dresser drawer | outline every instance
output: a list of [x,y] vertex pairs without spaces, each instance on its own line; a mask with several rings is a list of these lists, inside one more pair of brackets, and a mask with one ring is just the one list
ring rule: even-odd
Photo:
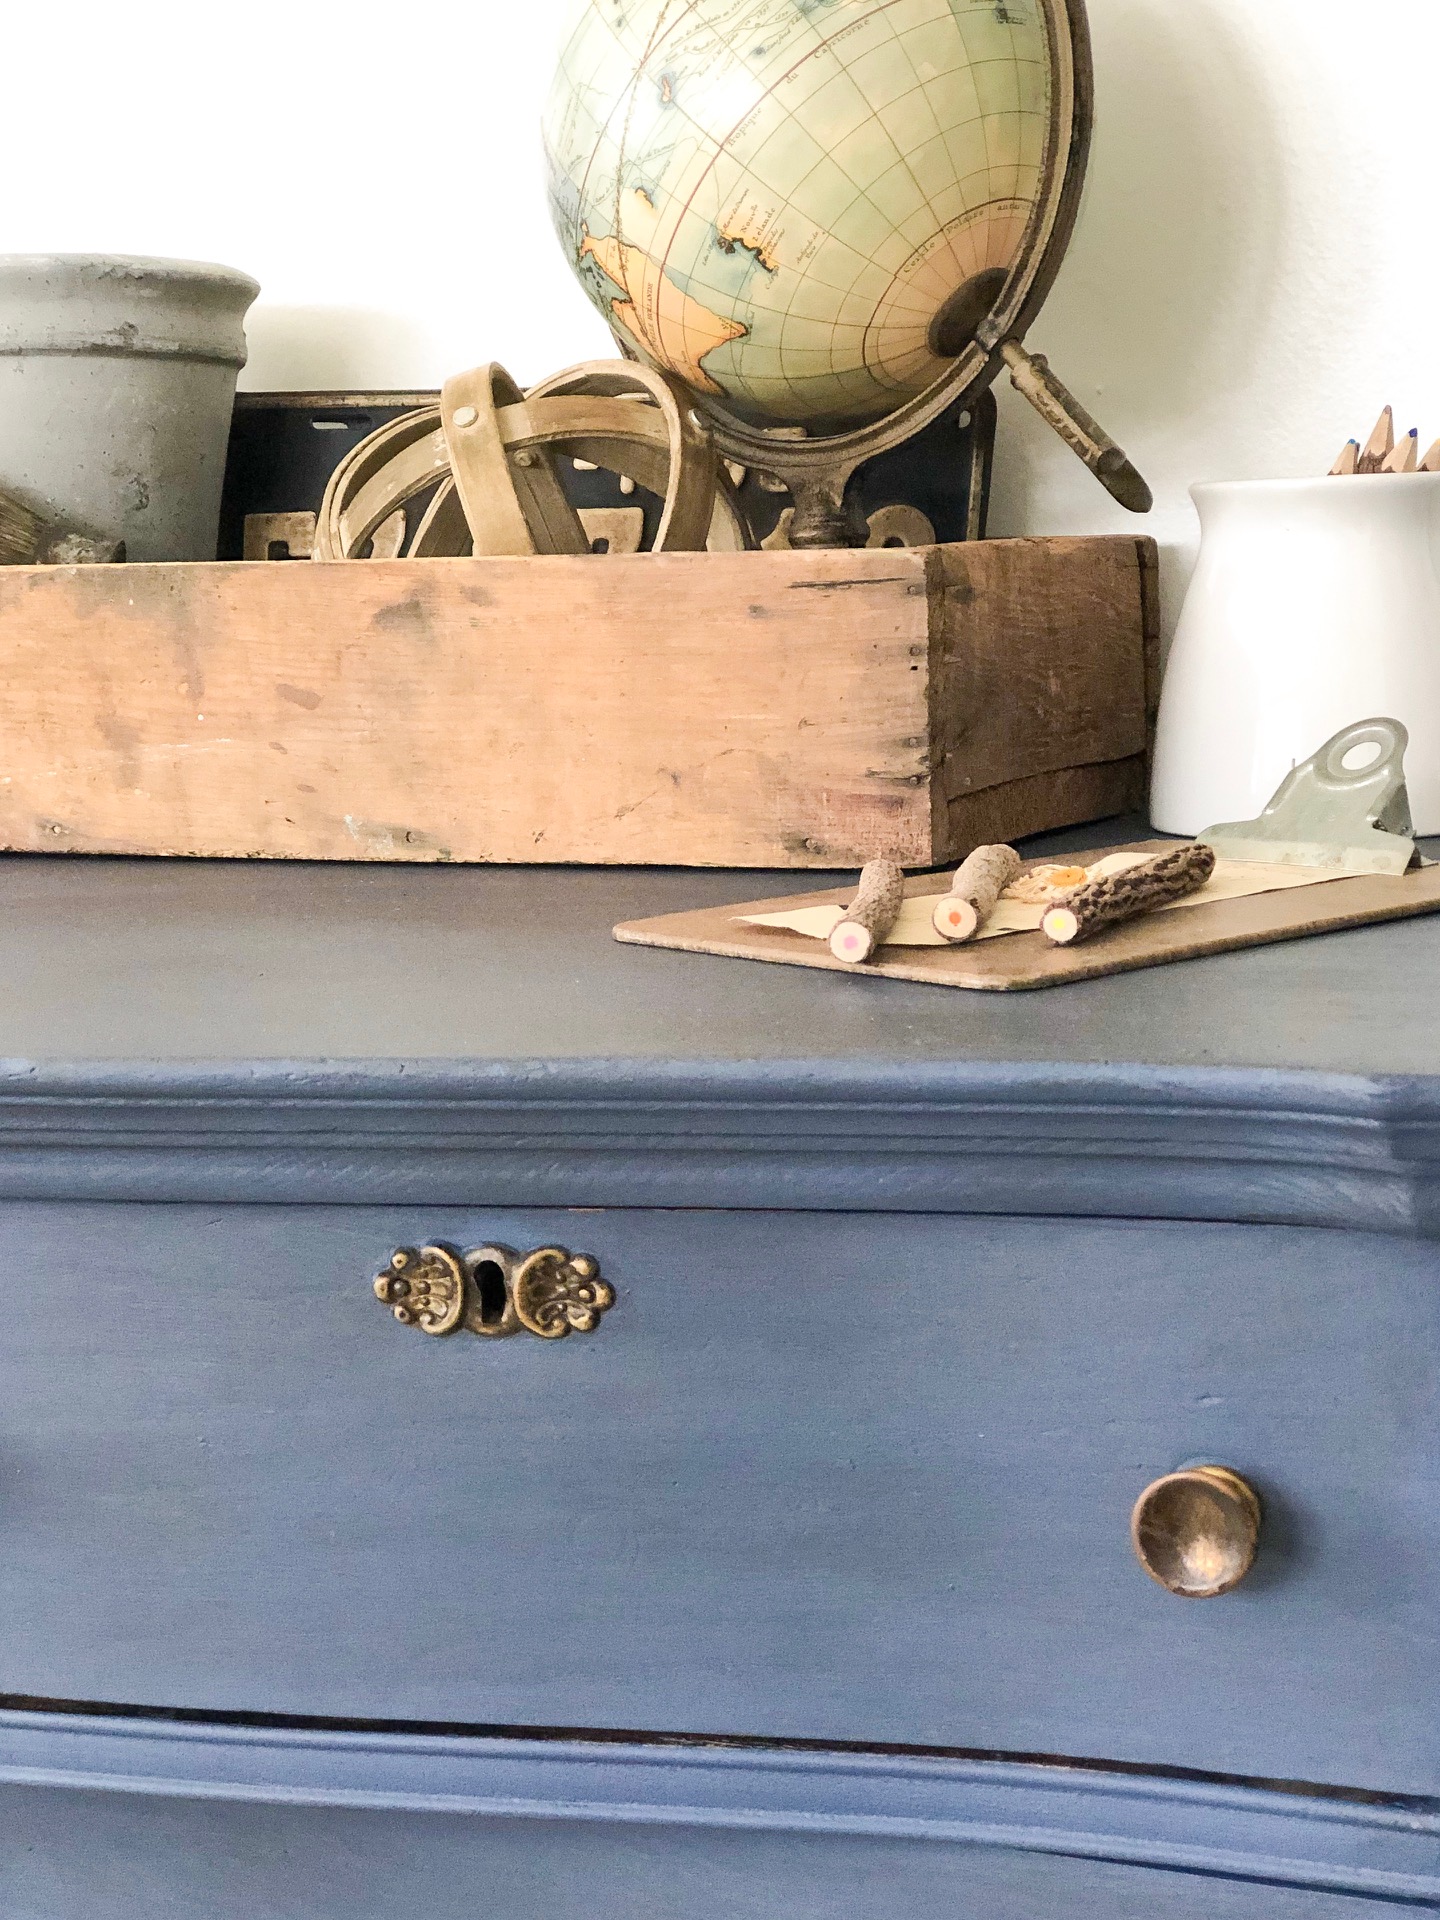
[[[0,1210],[4,1311],[0,1355],[0,1694],[41,1698],[477,1726],[630,1728],[1063,1754],[1412,1793],[1440,1789],[1440,1465],[1436,1421],[1440,1253],[1422,1242],[1311,1230],[869,1215],[10,1204]],[[595,1255],[616,1302],[594,1331],[560,1339],[430,1338],[377,1303],[371,1282],[396,1245],[563,1247]],[[1238,1590],[1218,1600],[1180,1600],[1143,1575],[1129,1544],[1130,1507],[1149,1480],[1195,1460],[1226,1463],[1257,1487],[1265,1510],[1258,1563]]]

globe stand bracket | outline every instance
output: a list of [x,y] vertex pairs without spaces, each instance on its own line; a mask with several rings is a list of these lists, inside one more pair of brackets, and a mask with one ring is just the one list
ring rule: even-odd
[[799,479],[794,484],[795,505],[789,532],[789,544],[794,549],[862,547],[867,544],[868,530],[859,513],[845,498],[851,470],[841,469],[831,475],[816,479]]
[[1031,355],[1015,337],[1005,340],[999,349],[1010,371],[1012,384],[1095,475],[1108,492],[1127,510],[1137,513],[1148,513],[1154,504],[1151,489],[1126,455],[1051,370],[1044,355]]

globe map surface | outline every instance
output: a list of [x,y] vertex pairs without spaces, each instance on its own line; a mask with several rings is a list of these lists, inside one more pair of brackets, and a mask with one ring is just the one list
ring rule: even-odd
[[565,39],[543,126],[555,227],[588,293],[618,336],[648,363],[669,370],[753,424],[792,423],[830,432],[874,420],[925,389],[945,367],[928,343],[932,319],[957,289],[1013,262],[1043,179],[1052,79],[1046,25],[1036,0],[584,0]]

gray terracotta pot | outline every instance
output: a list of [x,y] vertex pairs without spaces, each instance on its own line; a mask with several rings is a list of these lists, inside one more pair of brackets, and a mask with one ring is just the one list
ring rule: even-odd
[[112,256],[0,256],[0,483],[66,527],[125,541],[129,561],[214,559],[223,471],[238,370],[246,363],[244,316],[260,290],[256,281],[239,272],[216,265]]

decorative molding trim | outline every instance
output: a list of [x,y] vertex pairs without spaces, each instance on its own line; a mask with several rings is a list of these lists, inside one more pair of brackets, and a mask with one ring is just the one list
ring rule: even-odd
[[406,1810],[471,1815],[879,1836],[1011,1849],[1236,1877],[1258,1882],[1421,1904],[1440,1903],[1440,1802],[1384,1802],[1051,1764],[775,1748],[262,1728],[61,1713],[0,1712],[0,1782],[183,1798]]
[[0,1198],[375,1204],[737,1207],[1046,1214],[1281,1223],[1424,1234],[1440,1233],[1440,1080],[1247,1070],[955,1063],[681,1063],[620,1060],[433,1064],[81,1065],[0,1064]]

